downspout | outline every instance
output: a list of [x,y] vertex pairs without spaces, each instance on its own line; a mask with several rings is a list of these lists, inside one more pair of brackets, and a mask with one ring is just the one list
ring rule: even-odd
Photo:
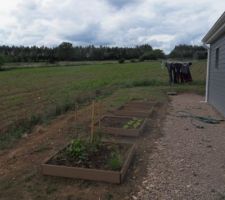
[[207,58],[207,66],[206,81],[206,90],[205,99],[205,103],[208,103],[209,89],[209,74],[210,60],[210,46],[209,46],[205,43],[203,43],[203,45],[207,50],[208,53]]

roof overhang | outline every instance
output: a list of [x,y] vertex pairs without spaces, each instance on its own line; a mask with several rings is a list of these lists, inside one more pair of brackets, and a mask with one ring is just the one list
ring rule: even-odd
[[210,44],[217,40],[217,39],[225,33],[225,11],[222,15],[214,25],[205,36],[202,40],[202,42],[206,44]]

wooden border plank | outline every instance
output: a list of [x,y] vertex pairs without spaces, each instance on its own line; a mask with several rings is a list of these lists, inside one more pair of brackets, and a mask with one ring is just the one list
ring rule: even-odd
[[[135,144],[127,143],[118,143],[121,144],[131,145],[130,149],[129,149],[127,154],[124,156],[126,157],[123,164],[122,169],[119,171],[106,170],[92,169],[82,168],[76,167],[72,167],[56,165],[48,164],[48,162],[53,156],[45,161],[41,166],[42,173],[45,175],[63,177],[70,178],[85,179],[83,180],[101,181],[110,183],[121,184],[123,180],[130,163],[134,154]],[[62,150],[58,151],[59,152]],[[55,153],[54,156],[56,155]]]
[[[111,135],[118,136],[135,137],[141,136],[140,135],[143,131],[147,123],[147,121],[146,119],[142,119],[144,120],[140,127],[136,129],[128,129],[112,127],[107,127],[102,124],[104,123],[100,123],[103,125],[100,128],[100,129],[103,133],[107,133]],[[104,115],[100,121],[104,120],[103,119],[108,117],[109,118],[125,118],[132,119],[132,117],[118,116],[108,116],[106,115],[105,117]]]
[[124,179],[129,167],[131,163],[131,161],[135,152],[136,147],[135,143],[131,148],[127,156],[127,158],[121,170],[121,175],[120,180],[122,183]]

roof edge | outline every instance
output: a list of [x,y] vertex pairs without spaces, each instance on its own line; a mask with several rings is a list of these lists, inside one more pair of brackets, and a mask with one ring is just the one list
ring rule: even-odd
[[209,44],[219,37],[221,35],[219,34],[223,32],[223,29],[225,32],[225,11],[212,27],[204,37],[202,40],[203,43]]

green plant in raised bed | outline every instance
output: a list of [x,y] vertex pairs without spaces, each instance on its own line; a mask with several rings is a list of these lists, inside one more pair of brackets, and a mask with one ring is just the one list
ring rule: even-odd
[[77,139],[72,141],[67,150],[68,157],[69,156],[73,158],[76,158],[81,161],[85,161],[87,160],[89,155],[98,152],[102,144],[102,133],[98,131],[94,134],[93,141],[86,140],[82,139]]
[[119,170],[121,167],[123,163],[122,159],[123,161],[122,157],[118,151],[113,151],[111,154],[111,155],[107,163],[108,167],[113,170]]
[[141,119],[133,118],[133,119],[127,122],[123,127],[124,129],[135,128],[136,129],[137,128],[142,124],[143,120]]
[[88,142],[86,140],[76,139],[78,140],[73,140],[69,146],[67,150],[68,155],[72,157],[77,158],[82,161],[86,160],[88,156]]
[[142,119],[138,119],[138,121],[137,119],[133,125],[133,128],[138,128],[141,124],[143,121]]
[[102,132],[99,130],[97,130],[94,134],[93,140],[89,142],[89,151],[92,152],[97,152],[100,148],[102,144]]
[[128,123],[127,125],[126,123],[123,127],[124,129],[128,129],[129,127]]

